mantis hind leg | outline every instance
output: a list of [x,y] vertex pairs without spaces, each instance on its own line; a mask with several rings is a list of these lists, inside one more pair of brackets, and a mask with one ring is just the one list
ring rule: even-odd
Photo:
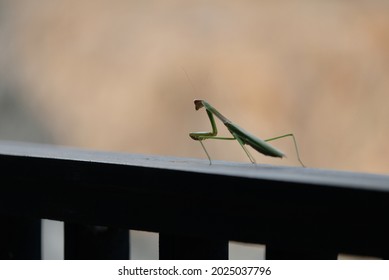
[[300,157],[298,149],[297,142],[296,142],[294,134],[290,133],[288,134],[287,134],[279,136],[273,138],[267,139],[264,141],[268,142],[279,139],[287,137],[292,137],[294,144],[296,152],[297,158],[300,163],[303,166],[301,167],[305,167],[305,166],[301,160]]

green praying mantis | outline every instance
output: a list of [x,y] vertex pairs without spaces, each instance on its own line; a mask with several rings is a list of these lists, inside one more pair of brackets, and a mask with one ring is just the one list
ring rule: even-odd
[[[298,160],[303,167],[305,167],[300,158],[296,141],[294,135],[291,133],[268,139],[263,140],[251,134],[232,122],[224,116],[212,106],[204,100],[194,100],[195,109],[198,110],[204,107],[211,123],[212,131],[208,132],[193,132],[188,135],[194,140],[199,141],[209,160],[210,166],[212,163],[211,159],[203,143],[204,140],[208,139],[231,140],[237,140],[240,145],[243,149],[251,162],[255,165],[255,159],[244,145],[248,145],[257,151],[267,156],[283,158],[285,154],[268,143],[268,142],[287,137],[292,137],[294,144]],[[232,137],[221,137],[217,136],[217,127],[215,122],[214,115],[224,124],[232,135]]]

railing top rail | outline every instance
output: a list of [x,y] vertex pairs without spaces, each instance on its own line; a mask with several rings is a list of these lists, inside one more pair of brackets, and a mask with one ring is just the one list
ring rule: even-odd
[[271,180],[324,186],[347,187],[389,192],[389,175],[382,174],[362,173],[347,171],[343,171],[285,166],[276,166],[260,164],[243,163],[239,163],[220,161],[215,160],[212,165],[208,165],[208,160],[191,158],[150,155],[95,151],[91,150],[43,144],[3,141],[0,141],[0,155],[10,156],[40,158],[44,158],[60,160],[72,160],[79,161],[142,167],[151,168],[159,168],[171,170],[184,171],[208,174],[231,176],[246,178]]

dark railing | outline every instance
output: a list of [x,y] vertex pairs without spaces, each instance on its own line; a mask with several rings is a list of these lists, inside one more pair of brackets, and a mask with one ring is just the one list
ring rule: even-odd
[[0,257],[4,259],[40,259],[40,218],[65,221],[65,259],[126,259],[129,255],[128,229],[159,232],[159,259],[228,259],[228,241],[235,241],[266,244],[266,259],[334,259],[341,253],[371,256],[387,259],[389,255],[389,176],[294,167],[281,167],[235,163],[215,162],[211,167],[206,160],[87,151],[61,147],[23,143],[0,142],[0,166],[2,181],[0,189],[0,216],[2,220],[0,238]]

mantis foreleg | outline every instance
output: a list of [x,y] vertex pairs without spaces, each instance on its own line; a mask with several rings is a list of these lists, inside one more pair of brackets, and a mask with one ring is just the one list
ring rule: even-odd
[[221,137],[216,136],[218,132],[217,130],[217,126],[213,116],[212,112],[206,110],[208,116],[212,127],[212,131],[208,132],[194,132],[189,134],[192,139],[199,141],[209,160],[211,166],[212,162],[211,159],[202,141],[208,139],[230,140],[235,140],[235,138]]
[[252,163],[256,163],[255,159],[254,158],[247,149],[244,145],[244,142],[235,134],[232,135],[235,137],[218,137],[217,135],[218,131],[217,130],[217,126],[213,116],[212,112],[206,110],[208,116],[212,127],[212,131],[208,132],[196,132],[190,133],[190,137],[195,140],[199,141],[210,162],[210,166],[212,163],[211,158],[205,147],[205,146],[202,141],[208,139],[230,140],[237,140],[245,152],[249,159]]

